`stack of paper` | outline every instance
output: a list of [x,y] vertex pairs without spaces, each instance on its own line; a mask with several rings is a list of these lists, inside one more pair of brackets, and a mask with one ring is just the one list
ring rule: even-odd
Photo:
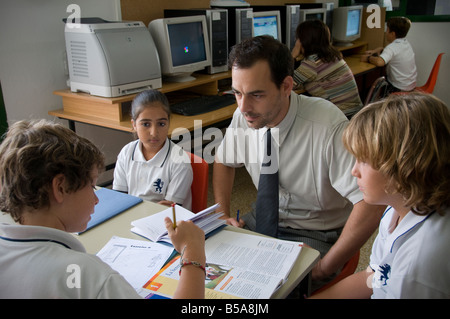
[[97,256],[119,273],[132,285],[135,290],[139,292],[144,284],[148,281],[148,278],[155,275],[172,255],[175,252],[173,248],[163,244],[153,243],[146,241],[128,239],[115,236],[97,253]]
[[[166,229],[164,220],[166,216],[172,219],[172,209],[171,207],[156,214],[136,220],[131,223],[133,227],[131,231],[139,235],[149,239],[155,242],[161,241],[163,242],[172,243],[171,242]],[[175,205],[176,217],[177,221],[183,220],[185,221],[190,220],[193,222],[204,231],[206,236],[226,223],[226,221],[220,218],[224,214],[214,212],[218,207],[220,205],[216,204],[196,214],[180,206]]]

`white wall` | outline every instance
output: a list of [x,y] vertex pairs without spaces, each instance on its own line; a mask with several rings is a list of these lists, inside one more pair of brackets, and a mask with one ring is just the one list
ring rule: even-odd
[[450,22],[413,22],[410,30],[407,36],[408,40],[411,44],[415,53],[416,63],[418,71],[418,76],[417,85],[421,86],[425,84],[438,54],[445,51],[445,53],[442,58],[440,69],[436,85],[433,94],[445,102],[450,108],[450,43],[449,39],[450,35]]
[[[121,20],[120,0],[40,0],[36,1],[28,0],[2,0],[0,6],[0,77],[9,124],[21,119],[54,118],[48,115],[48,111],[62,108],[62,101],[61,97],[53,95],[53,91],[67,88],[66,81],[68,77],[64,69],[64,55],[65,47],[63,18],[69,17],[70,13],[66,13],[67,6],[73,2],[80,6],[82,17],[99,17],[109,20]],[[124,144],[132,139],[131,134],[82,124],[75,124],[78,133],[94,141],[106,154],[108,163],[114,162],[118,152]],[[62,120],[57,120],[66,125],[68,121]],[[110,173],[103,176],[103,180],[109,177]]]

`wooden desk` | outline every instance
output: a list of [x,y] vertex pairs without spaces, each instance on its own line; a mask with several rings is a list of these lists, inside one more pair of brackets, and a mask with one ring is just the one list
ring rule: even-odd
[[360,61],[360,55],[355,55],[353,56],[349,56],[344,58],[347,64],[351,70],[354,76],[356,77],[371,71],[377,68],[376,66],[370,63]]
[[[132,132],[131,120],[129,115],[130,109],[130,104],[136,94],[129,95],[115,98],[107,98],[94,96],[84,93],[74,93],[69,90],[54,91],[54,94],[62,97],[63,101],[63,108],[57,110],[49,111],[48,114],[59,118],[68,120],[70,128],[75,131],[75,122],[84,123],[126,132]],[[173,131],[177,128],[185,128],[190,131],[194,131],[194,120],[201,120],[203,128],[215,125],[230,119],[238,105],[234,104],[211,112],[192,116],[185,116],[177,114],[172,114],[169,132],[169,139],[172,135]],[[231,71],[227,71],[219,74],[214,75],[196,74],[196,80],[192,82],[182,83],[165,83],[160,90],[166,94],[172,92],[183,90],[187,90],[204,94],[217,94],[218,88],[217,84],[219,80],[228,79],[231,77]],[[367,87],[367,81],[371,84],[374,80],[366,81],[367,75],[378,68],[369,63],[359,61],[359,55],[354,56],[346,56],[345,58],[357,81],[358,87],[363,95]],[[352,47],[352,49],[359,48],[362,45]]]
[[[54,91],[54,94],[62,97],[63,108],[57,110],[49,111],[48,114],[60,118],[68,120],[70,128],[75,131],[75,122],[84,123],[126,132],[132,132],[132,128],[130,114],[132,101],[137,94],[133,94],[114,98],[110,98],[95,96],[85,93],[75,93],[68,90]],[[167,95],[175,93],[184,92],[194,93],[206,95],[214,95],[218,93],[219,89],[219,81],[231,78],[231,71],[211,75],[205,74],[194,74],[196,79],[194,81],[179,83],[165,83],[159,90]],[[215,111],[193,116],[185,116],[177,114],[172,114],[169,132],[169,137],[171,137],[173,130],[177,128],[185,128],[190,131],[194,131],[194,120],[202,120],[202,127],[206,127],[230,119],[236,108],[235,104]]]
[[[214,111],[193,116],[185,116],[172,113],[169,130],[169,138],[171,138],[173,131],[177,128],[185,128],[190,131],[194,131],[194,120],[201,120],[203,128],[219,123],[223,121],[229,120],[236,109],[237,105],[233,104],[226,107]],[[75,131],[74,122],[78,122],[126,132],[133,132],[130,118],[122,121],[116,121],[109,119],[103,119],[94,116],[74,113],[63,109],[57,109],[59,110],[49,111],[48,114],[59,118],[68,120],[70,128]],[[59,93],[58,95],[62,94],[66,93]]]
[[354,76],[358,89],[359,94],[363,104],[372,84],[379,77],[385,75],[385,69],[376,67],[376,66],[366,62],[361,62],[360,59],[361,55],[368,49],[368,41],[359,40],[352,42],[352,45],[345,47],[336,47],[343,55]]
[[[80,235],[74,235],[86,248],[87,253],[95,254],[110,240],[112,236],[116,236],[133,239],[146,240],[146,239],[135,234],[131,230],[131,221],[159,212],[167,207],[146,201],[143,202],[91,229]],[[303,247],[299,257],[294,265],[287,282],[271,297],[277,299],[286,298],[293,289],[304,279],[305,279],[319,259],[320,254],[317,250],[307,247]],[[5,215],[0,212],[0,223],[14,223],[10,215]],[[246,230],[226,225],[226,229],[231,231],[257,234]]]

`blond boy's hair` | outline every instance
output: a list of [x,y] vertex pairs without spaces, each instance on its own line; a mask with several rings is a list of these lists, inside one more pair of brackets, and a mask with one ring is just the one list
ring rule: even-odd
[[450,110],[442,101],[431,95],[420,93],[413,93],[405,95],[391,95],[384,100],[368,105],[353,117],[343,135],[343,141],[345,146],[359,161],[366,162],[386,176],[390,181],[386,187],[386,192],[396,192],[402,194],[406,207],[411,207],[414,212],[420,214],[427,214],[435,210],[441,211],[450,205]]

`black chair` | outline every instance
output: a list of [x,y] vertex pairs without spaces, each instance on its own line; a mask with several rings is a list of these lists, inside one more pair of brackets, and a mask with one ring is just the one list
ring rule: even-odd
[[382,77],[377,78],[372,85],[366,98],[364,105],[367,105],[374,102],[379,100],[382,99],[388,95],[388,83],[383,75]]

